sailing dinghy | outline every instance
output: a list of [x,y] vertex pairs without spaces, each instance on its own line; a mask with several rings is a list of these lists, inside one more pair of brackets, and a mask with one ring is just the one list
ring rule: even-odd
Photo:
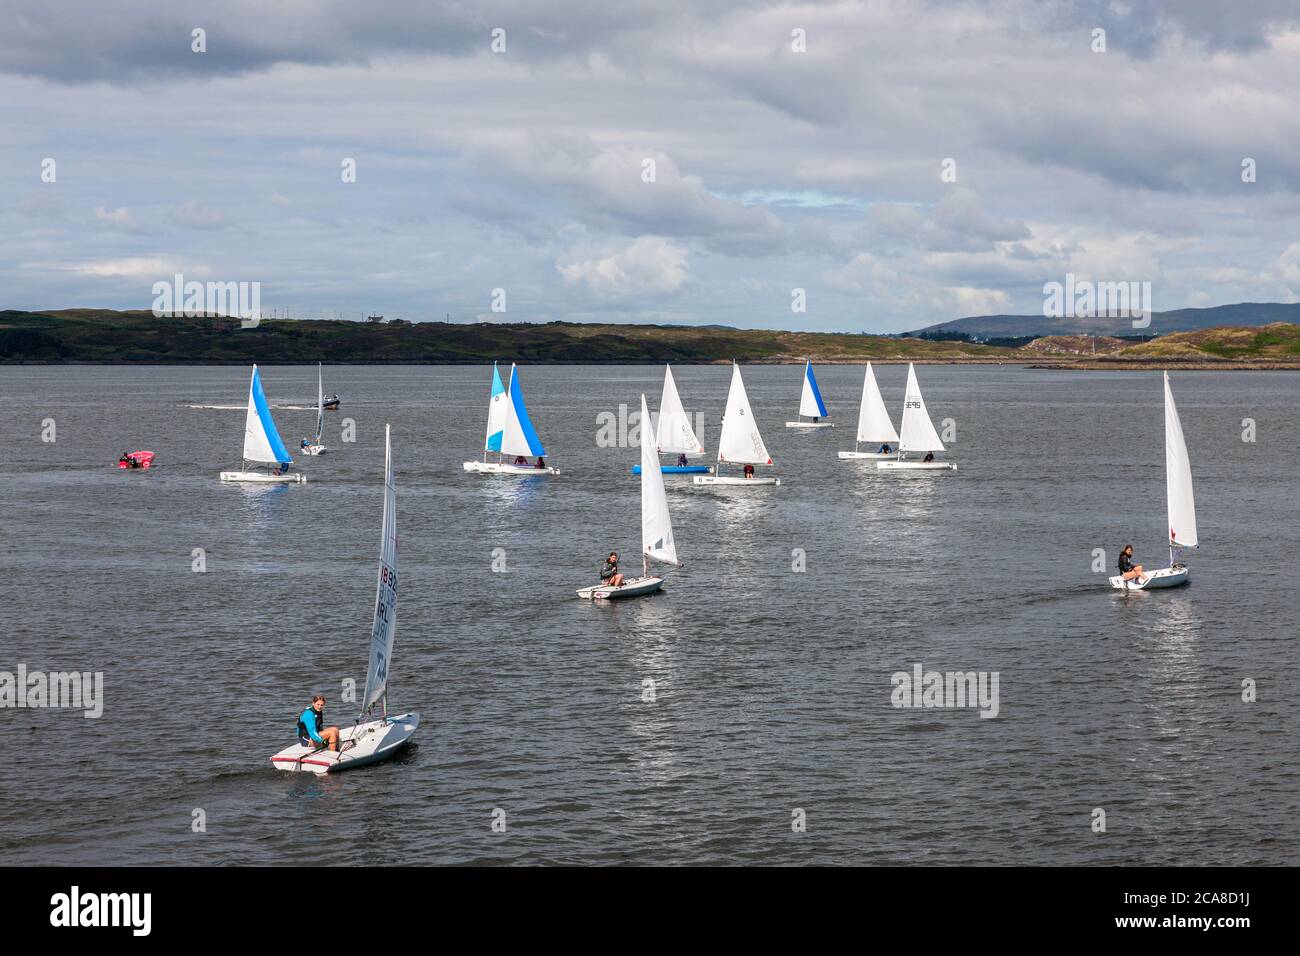
[[[362,702],[362,712],[352,727],[340,730],[338,751],[298,743],[270,757],[273,764],[279,770],[323,774],[361,767],[390,757],[409,742],[419,723],[419,713],[388,716],[386,692],[397,618],[397,553],[395,488],[389,428],[386,424],[385,490],[381,538],[381,549],[366,687]],[[377,704],[381,716],[373,717]]]
[[593,600],[616,599],[639,596],[659,591],[664,583],[663,577],[649,574],[650,559],[663,563],[679,567],[662,473],[659,464],[654,437],[650,435],[648,409],[644,393],[641,398],[641,495],[643,576],[627,579],[618,587],[603,584],[580,589],[576,592],[580,598]]
[[[219,474],[222,481],[260,483],[305,483],[306,477],[299,473],[287,473],[292,461],[276,429],[262,386],[258,366],[254,365],[251,378],[245,428],[242,466],[240,471],[224,471]],[[276,467],[265,471],[249,471],[250,463]]]
[[[785,422],[787,428],[833,428],[835,423],[820,420],[829,415],[822,398],[810,360],[806,360],[799,414],[801,420]],[[811,421],[803,421],[805,417],[813,419]]]
[[1112,588],[1124,590],[1145,590],[1178,586],[1189,583],[1189,568],[1178,558],[1182,548],[1195,548],[1199,546],[1190,462],[1178,412],[1170,387],[1168,373],[1164,372],[1165,447],[1166,480],[1170,567],[1145,572],[1138,578],[1125,581],[1120,574],[1109,578]]
[[881,470],[910,471],[937,471],[956,470],[956,464],[950,462],[905,460],[902,455],[907,452],[928,452],[943,451],[944,447],[927,412],[915,373],[913,364],[909,363],[904,408],[898,445],[899,459],[877,462],[877,468]]
[[[882,397],[870,361],[866,367],[854,451],[838,451],[838,459],[888,459],[896,457],[899,440]],[[859,451],[859,447],[864,442],[879,448],[886,445],[896,450],[888,453],[877,451]]]
[[[689,457],[703,455],[705,450],[695,433],[676,389],[670,366],[666,365],[656,434],[657,452]],[[712,474],[714,470],[711,465],[661,465],[661,471],[665,474]],[[639,463],[632,466],[632,474],[639,475],[642,467]],[[649,427],[649,419],[642,418],[641,426],[643,431]]]
[[[738,365],[733,360],[733,371],[719,441],[718,460],[720,472],[722,463],[746,465],[773,465],[772,459],[767,451],[751,409]],[[780,485],[780,478],[768,478],[725,476],[720,475],[696,476],[692,480],[698,485]]]
[[[508,388],[503,385],[497,366],[494,362],[492,389],[490,394],[488,422],[483,461],[463,462],[464,471],[477,473],[524,476],[559,475],[559,469],[546,466],[539,467],[505,461],[509,456],[516,459],[534,456],[542,463],[545,450],[529,418],[516,366],[512,363]],[[489,452],[497,452],[497,461],[487,461]]]
[[327,449],[321,442],[323,432],[324,412],[325,406],[323,392],[322,372],[320,363],[318,363],[318,386],[317,423],[313,437],[304,441],[301,446],[304,453],[311,456],[319,455],[326,453]]

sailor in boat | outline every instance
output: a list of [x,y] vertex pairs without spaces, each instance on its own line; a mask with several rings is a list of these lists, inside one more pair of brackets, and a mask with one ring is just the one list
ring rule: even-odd
[[546,466],[543,457],[539,455],[535,467],[539,469],[545,469]]
[[309,439],[304,439],[300,442],[300,446],[304,451],[309,447],[310,441]]
[[314,745],[321,747],[327,746],[332,751],[337,751],[339,742],[339,730],[336,726],[323,728],[323,711],[326,702],[324,696],[318,694],[313,696],[311,703],[299,717],[297,727],[299,739],[303,746],[310,747]]
[[677,467],[687,467],[689,462],[685,453],[679,453],[677,461]]
[[290,464],[286,462],[287,463],[279,463],[273,472],[273,475],[279,476],[287,475],[290,469]]
[[621,587],[624,582],[624,576],[619,572],[618,565],[618,556],[616,552],[611,552],[608,557],[601,571],[601,584],[614,587]]
[[932,450],[925,455],[922,462],[929,463],[934,461],[934,455]]
[[753,464],[746,464],[744,467],[743,474],[744,478],[749,479],[753,478],[755,473]]
[[527,460],[525,456],[520,455],[516,457],[514,464],[517,466],[527,466]]
[[132,455],[123,452],[119,460],[119,464],[123,465],[128,468],[134,468],[138,467],[138,463]]
[[1133,554],[1133,549],[1131,545],[1127,545],[1121,550],[1118,561],[1118,568],[1122,579],[1126,581],[1137,579],[1139,584],[1145,583],[1143,566],[1133,564],[1132,560]]
[[886,454],[884,455],[892,454],[892,449],[888,443],[882,443],[878,450],[877,454]]

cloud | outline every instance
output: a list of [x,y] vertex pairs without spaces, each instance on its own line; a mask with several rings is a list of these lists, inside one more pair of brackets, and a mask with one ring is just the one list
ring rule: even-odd
[[148,227],[139,220],[127,206],[121,206],[115,209],[109,209],[101,205],[95,208],[95,219],[104,228],[132,234],[142,234],[149,231]]
[[190,200],[173,210],[171,218],[174,223],[186,228],[197,229],[224,229],[231,223],[229,217],[223,212],[209,208],[195,200]]
[[633,295],[661,295],[678,290],[687,279],[687,253],[661,237],[642,236],[625,248],[607,257],[581,260],[556,266],[568,284],[583,284],[601,298],[621,298]]

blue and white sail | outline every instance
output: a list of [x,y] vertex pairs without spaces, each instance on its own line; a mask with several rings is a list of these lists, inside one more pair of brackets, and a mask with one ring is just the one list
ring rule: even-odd
[[395,486],[391,451],[390,426],[385,427],[385,487],[381,539],[381,549],[366,687],[362,702],[363,715],[386,695],[386,682],[390,664],[397,620],[397,543]]
[[246,420],[243,457],[246,462],[290,464],[292,460],[276,428],[263,390],[258,367],[253,365]]
[[506,408],[508,401],[507,391],[503,383],[496,363],[494,362],[487,428],[485,443],[485,451],[501,452],[502,448],[503,431],[506,419]]
[[500,450],[505,456],[543,456],[545,452],[543,445],[529,418],[516,366],[512,363],[508,392],[508,400],[505,404],[506,411]]
[[820,392],[810,360],[806,363],[799,414],[805,416],[819,418],[828,416],[828,412]]

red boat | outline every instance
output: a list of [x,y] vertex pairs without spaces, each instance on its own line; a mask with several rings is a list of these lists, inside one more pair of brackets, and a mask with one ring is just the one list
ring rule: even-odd
[[147,469],[151,467],[155,456],[153,451],[141,450],[128,453],[124,453],[118,462],[119,469]]

